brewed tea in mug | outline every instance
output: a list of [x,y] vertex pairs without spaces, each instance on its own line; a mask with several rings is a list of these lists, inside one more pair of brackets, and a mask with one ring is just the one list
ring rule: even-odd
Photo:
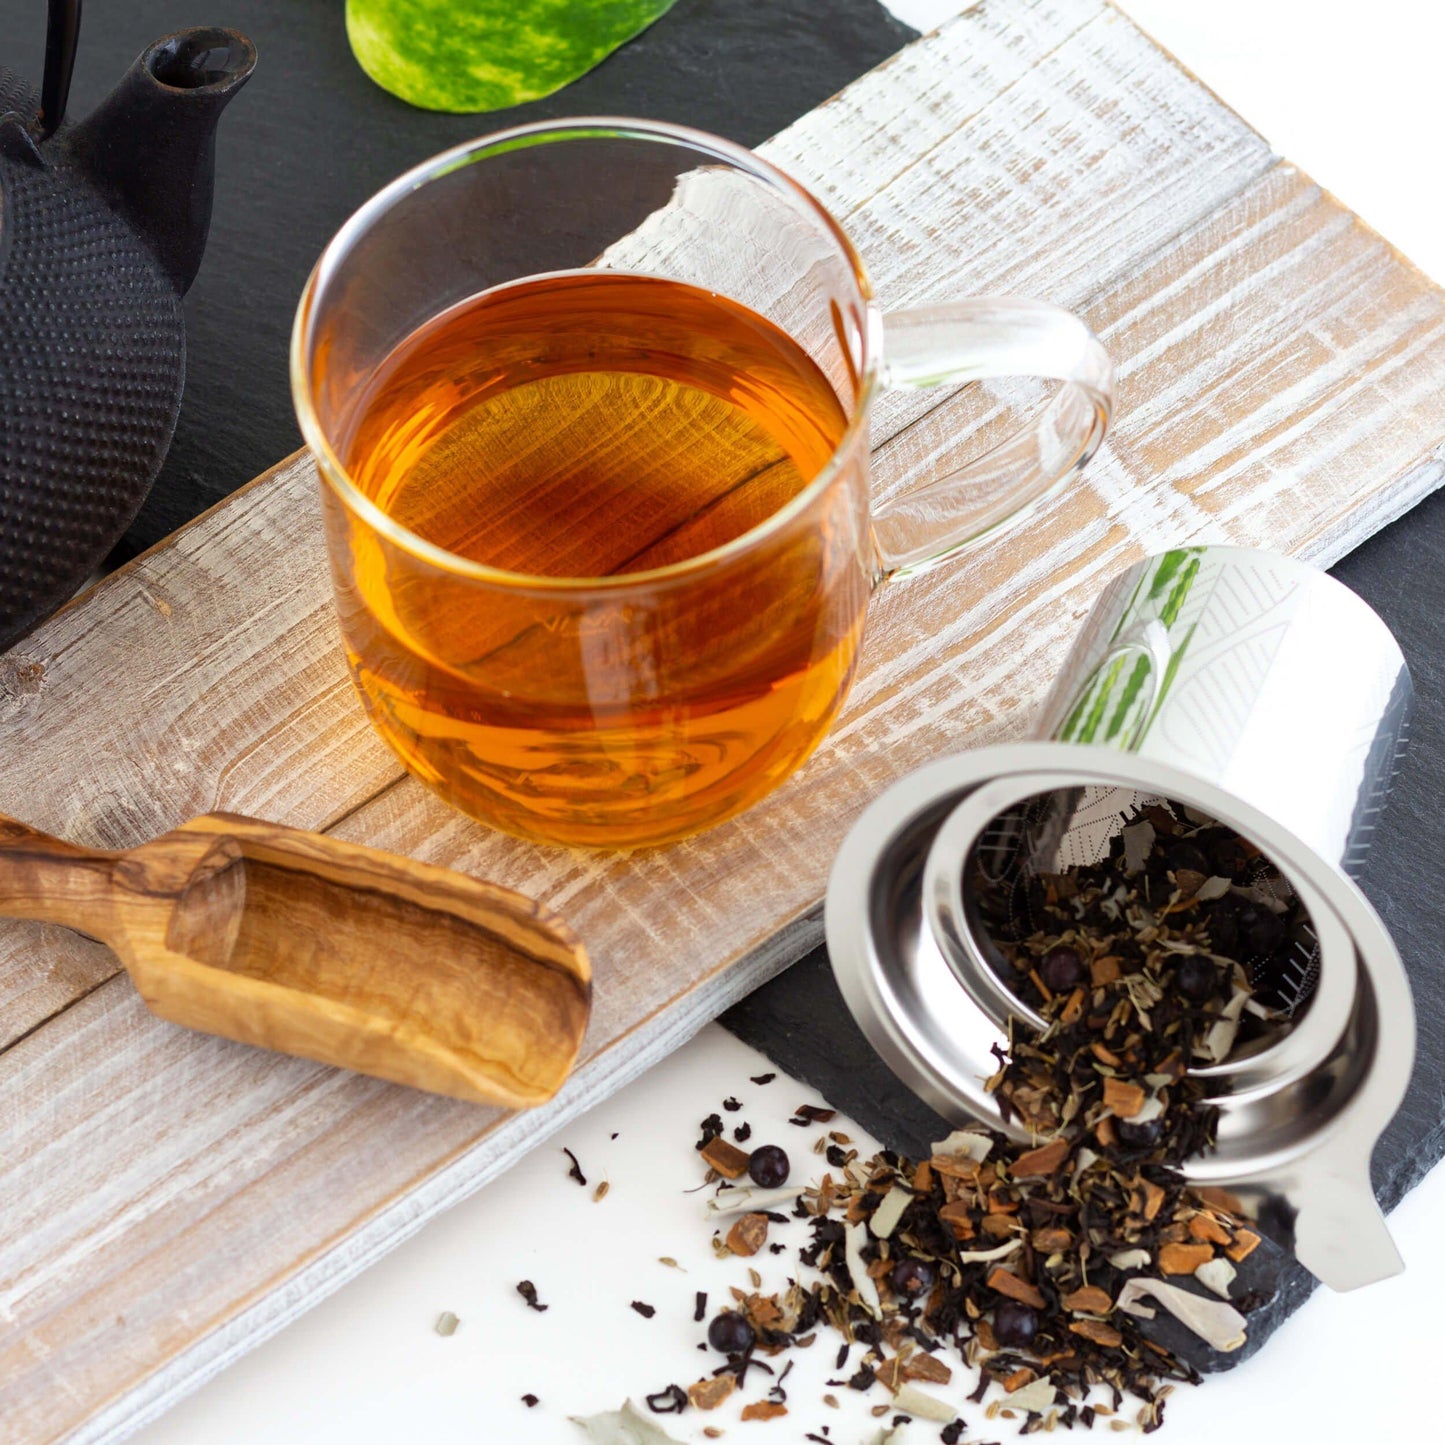
[[[319,461],[339,618],[354,679],[375,725],[412,771],[473,817],[530,837],[617,848],[667,842],[723,820],[765,795],[806,759],[838,713],[853,673],[870,593],[879,581],[953,551],[1081,466],[1101,436],[1109,404],[1108,360],[1075,317],[1034,302],[973,302],[880,319],[848,242],[814,200],[751,154],[699,134],[644,122],[554,122],[474,143],[403,178],[349,223],[317,266],[298,315],[292,370],[299,414]],[[891,549],[869,519],[866,411],[880,384],[879,331],[895,385],[1022,369],[1065,380],[1052,411],[978,474],[960,473],[929,490],[925,536],[904,516]],[[572,215],[558,244],[498,245],[492,235],[527,218],[499,211],[523,187]],[[576,263],[526,272],[536,257]]]

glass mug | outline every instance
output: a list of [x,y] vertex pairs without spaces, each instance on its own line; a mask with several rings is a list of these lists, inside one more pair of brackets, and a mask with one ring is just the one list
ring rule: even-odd
[[[703,133],[661,123],[599,117],[520,126],[458,147],[406,173],[357,211],[326,248],[302,295],[292,340],[292,388],[302,430],[318,464],[337,610],[353,679],[374,724],[411,771],[475,819],[534,840],[617,848],[668,843],[738,814],[791,775],[822,739],[849,691],[871,592],[885,581],[924,569],[978,541],[1080,470],[1102,441],[1113,403],[1111,362],[1080,319],[1044,303],[1006,298],[961,301],[882,315],[850,241],[817,199],[754,153]],[[1005,376],[1036,376],[1060,383],[1038,418],[964,468],[870,512],[868,418],[880,393]]]

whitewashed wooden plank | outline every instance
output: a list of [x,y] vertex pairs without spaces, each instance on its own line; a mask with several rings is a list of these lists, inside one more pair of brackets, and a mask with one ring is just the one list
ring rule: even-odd
[[[1267,145],[1102,0],[990,0],[863,79],[762,148],[837,208],[868,260],[881,296],[889,306],[993,290],[1040,294],[1076,307],[1218,206],[1271,162]],[[130,845],[217,806],[321,828],[400,774],[354,705],[337,641],[309,463],[296,457],[101,586],[0,661],[0,807],[95,847]],[[19,923],[0,923],[0,1045],[22,1034],[114,971],[108,953]],[[878,442],[944,401],[943,392],[884,402],[872,429]],[[36,796],[32,767],[42,757],[68,784]],[[123,661],[125,706],[96,702]],[[904,485],[910,469],[898,468],[879,493]]]

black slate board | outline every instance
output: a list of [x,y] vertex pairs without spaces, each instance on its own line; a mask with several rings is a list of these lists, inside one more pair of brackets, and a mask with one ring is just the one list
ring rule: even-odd
[[[1438,493],[1360,547],[1332,571],[1376,609],[1395,634],[1408,658],[1416,688],[1410,748],[1377,830],[1361,883],[1397,942],[1413,983],[1418,1031],[1416,1064],[1406,1100],[1375,1151],[1373,1177],[1377,1196],[1388,1211],[1445,1155],[1445,986],[1440,947],[1445,939],[1442,864],[1445,859],[1445,492]],[[834,983],[825,950],[821,948],[724,1015],[722,1023],[900,1151],[918,1156],[949,1127],[891,1074],[855,1026]],[[1316,1281],[1283,1250],[1268,1241],[1241,1268],[1238,1291],[1258,1291],[1266,1300],[1252,1313],[1247,1345],[1234,1355],[1217,1355],[1164,1320],[1150,1332],[1203,1370],[1226,1369],[1249,1357],[1312,1291]]]
[[[186,304],[189,380],[168,461],[116,560],[159,540],[301,445],[288,394],[287,351],[292,316],[301,288],[322,247],[351,212],[381,186],[411,166],[461,141],[526,120],[565,115],[623,114],[688,123],[751,146],[765,139],[901,48],[915,35],[872,0],[682,0],[655,25],[559,94],[515,109],[470,116],[439,115],[408,106],[375,86],[356,65],[346,39],[342,0],[111,0],[86,6],[70,108],[72,117],[87,113],[151,39],[189,25],[227,25],[248,33],[259,49],[257,71],[220,123],[214,220],[206,260]],[[42,0],[0,0],[0,64],[39,82],[46,7]]]

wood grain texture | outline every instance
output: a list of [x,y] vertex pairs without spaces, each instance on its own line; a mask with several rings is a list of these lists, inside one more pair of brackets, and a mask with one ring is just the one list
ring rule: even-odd
[[0,916],[63,924],[106,942],[155,1016],[189,1028],[477,1103],[526,1108],[550,1100],[565,1080],[582,1043],[590,1007],[591,975],[587,953],[565,924],[533,900],[455,872],[323,835],[230,814],[205,814],[133,850],[84,850],[0,815]]
[[[525,1116],[483,1111],[176,1030],[150,1019],[105,951],[51,926],[5,925],[0,941],[0,1131],[9,1203],[0,1222],[0,1440],[109,1439],[153,1413],[633,1074],[818,939],[817,908],[836,841],[875,792],[922,761],[1019,730],[1102,582],[1149,550],[1193,540],[1263,545],[1328,563],[1445,479],[1445,298],[1356,218],[1293,168],[1100,0],[988,0],[794,125],[764,149],[834,207],[863,252],[887,306],[992,291],[1030,292],[1083,311],[1120,364],[1119,422],[1083,481],[993,547],[880,593],[847,712],[805,770],[746,817],[683,845],[626,860],[536,847],[480,830],[398,773],[351,698],[333,626],[310,463],[295,457],[69,609],[0,663],[0,806],[83,843],[124,847],[214,807],[246,811],[459,868],[538,897],[572,923],[594,957],[597,999],[579,1070],[553,1103]],[[938,475],[1002,424],[1003,389],[890,400],[875,425],[878,496]]]

